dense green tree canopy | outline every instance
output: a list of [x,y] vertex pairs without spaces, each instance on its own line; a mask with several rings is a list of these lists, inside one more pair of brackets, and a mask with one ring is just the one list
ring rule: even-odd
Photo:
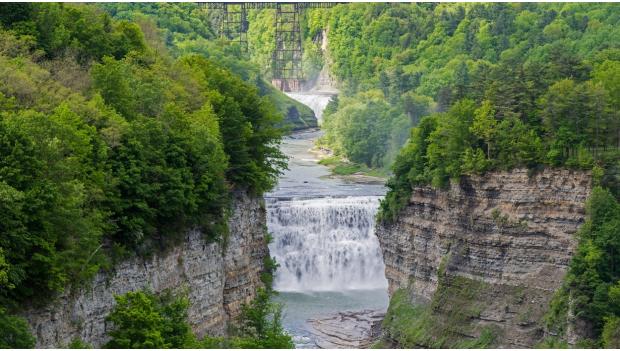
[[215,337],[205,336],[200,340],[194,335],[188,322],[188,312],[189,300],[181,296],[173,296],[169,291],[157,296],[147,291],[129,292],[123,295],[115,296],[116,304],[112,312],[105,319],[112,324],[109,334],[111,339],[105,346],[109,348],[183,348],[206,349],[215,348],[272,349],[293,348],[292,338],[283,330],[281,323],[281,306],[269,300],[272,294],[271,290],[259,289],[256,297],[251,303],[242,305],[240,314],[231,324],[230,336],[226,337]]
[[111,339],[105,346],[109,348],[177,348],[192,347],[195,342],[195,338],[187,321],[187,311],[189,304],[188,298],[174,297],[169,294],[158,297],[151,293],[138,291],[115,297],[116,305],[106,320],[112,323],[113,328],[109,333]]
[[[147,254],[166,247],[188,229],[201,229],[210,240],[218,240],[225,235],[230,192],[239,190],[260,194],[271,187],[284,164],[284,157],[279,150],[282,115],[277,112],[270,98],[261,95],[259,89],[218,63],[199,56],[189,55],[173,58],[134,22],[112,19],[107,13],[92,5],[42,3],[38,4],[17,4],[0,7],[0,301],[2,305],[0,324],[3,345],[28,347],[32,341],[19,336],[27,332],[18,318],[10,315],[24,303],[37,303],[70,286],[78,286],[115,260],[133,252]],[[143,343],[152,347],[178,345],[154,336]]]
[[569,308],[569,300],[573,303],[572,309],[575,316],[587,322],[587,326],[592,329],[598,338],[589,342],[598,347],[614,348],[620,346],[620,337],[618,330],[620,315],[620,204],[609,191],[595,186],[587,206],[588,219],[579,232],[579,245],[562,288],[556,293],[547,320],[548,327],[555,333],[562,335],[566,333],[567,316]]
[[[602,4],[458,4],[347,4],[328,9],[312,10],[306,17],[308,33],[316,32],[318,28],[327,28],[329,59],[331,71],[341,84],[342,93],[350,100],[339,106],[338,111],[324,113],[326,136],[321,142],[343,157],[375,167],[389,167],[406,139],[402,132],[417,124],[426,115],[446,112],[461,99],[471,99],[477,108],[486,104],[489,111],[486,121],[478,120],[489,128],[515,132],[519,130],[540,140],[542,157],[524,162],[530,165],[536,162],[558,165],[587,164],[588,153],[598,159],[601,149],[619,145],[620,118],[618,114],[617,68],[620,57],[619,12],[617,6]],[[473,128],[479,138],[459,151],[479,165],[467,164],[467,170],[493,168],[498,162],[482,167],[480,153],[494,160],[515,150],[519,143],[497,144],[500,131],[481,131],[479,125]],[[375,94],[387,107],[380,113],[370,111],[375,107],[368,104],[367,92],[379,88],[383,96]],[[377,137],[369,131],[368,138],[359,138],[360,130],[370,130],[375,123],[383,124],[385,133]],[[360,156],[359,149],[369,150],[373,155]],[[373,120],[358,117],[368,110]]]
[[[251,24],[249,32],[250,38],[259,40],[257,44],[252,44],[252,54],[247,56],[242,55],[237,44],[230,45],[219,37],[221,27],[219,10],[210,10],[198,3],[100,3],[93,5],[103,9],[114,18],[139,24],[149,45],[156,51],[165,51],[167,47],[173,56],[178,57],[188,54],[199,54],[227,68],[251,84],[257,86],[260,96],[268,96],[275,104],[277,111],[285,115],[285,125],[294,128],[316,127],[316,120],[310,108],[288,97],[265,81],[271,77],[269,71],[264,67],[271,67],[271,56],[274,40],[273,13],[251,11],[249,20]],[[263,62],[258,57],[264,57]],[[259,16],[258,20],[252,16]]]

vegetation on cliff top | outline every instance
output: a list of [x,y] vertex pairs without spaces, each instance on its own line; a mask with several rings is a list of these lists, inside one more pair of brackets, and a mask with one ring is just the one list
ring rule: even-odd
[[[620,14],[617,7],[604,4],[399,4],[394,6],[379,4],[354,4],[349,7],[337,6],[328,14],[330,53],[334,62],[333,71],[344,83],[346,96],[340,98],[337,105],[325,114],[325,142],[347,158],[373,167],[391,165],[394,175],[388,183],[390,190],[382,205],[381,218],[387,220],[394,217],[409,195],[412,186],[428,184],[438,187],[445,186],[451,178],[493,170],[520,167],[559,166],[604,169],[610,186],[618,176],[620,125],[618,85],[620,70],[620,43],[617,24]],[[344,45],[344,38],[353,38],[353,48]],[[372,21],[369,25],[355,19],[362,17]],[[396,152],[407,138],[409,140],[394,159]]]
[[[156,36],[132,22],[115,20],[93,5],[41,3],[37,4],[8,4],[0,7],[0,304],[0,331],[25,330],[25,325],[7,316],[26,302],[42,302],[55,293],[86,281],[100,269],[108,267],[112,259],[132,251],[144,254],[164,248],[188,228],[200,228],[212,239],[218,239],[225,230],[230,191],[241,189],[259,194],[272,186],[285,163],[279,149],[281,117],[268,97],[261,97],[258,89],[216,62],[191,54],[173,58]],[[2,344],[27,346],[29,339],[18,340],[2,334]]]

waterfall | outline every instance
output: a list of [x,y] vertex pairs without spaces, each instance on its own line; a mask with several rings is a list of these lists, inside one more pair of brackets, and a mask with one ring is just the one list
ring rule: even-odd
[[335,94],[327,92],[300,92],[296,93],[287,93],[288,96],[298,101],[311,108],[315,114],[318,124],[321,125],[323,112],[330,100]]
[[342,291],[360,289],[370,289],[387,288],[387,282],[384,275],[384,266],[377,238],[374,234],[374,224],[380,196],[351,196],[342,198],[325,197],[308,199],[268,199],[267,209],[268,227],[274,239],[270,246],[270,252],[279,264],[274,283],[274,288],[279,291]]
[[328,38],[327,31],[323,30],[321,33],[321,49],[323,54],[326,58],[326,61],[319,74],[315,79],[310,81],[303,87],[303,91],[297,92],[285,93],[290,97],[310,107],[313,111],[319,125],[321,125],[323,112],[332,97],[338,95],[339,91],[335,86],[335,82],[330,75],[328,66],[331,61],[328,54]]

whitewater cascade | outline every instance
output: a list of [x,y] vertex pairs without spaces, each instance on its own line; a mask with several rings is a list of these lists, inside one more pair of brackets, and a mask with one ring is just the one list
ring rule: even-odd
[[310,107],[313,111],[317,120],[317,122],[320,126],[322,123],[322,118],[323,112],[330,100],[335,94],[330,92],[300,92],[296,93],[287,93],[288,96]]
[[374,234],[375,217],[381,196],[351,196],[340,198],[325,197],[306,199],[268,199],[267,210],[268,227],[274,239],[270,246],[270,251],[280,266],[277,270],[273,288],[279,291],[338,291],[387,288],[383,262],[377,238]]
[[[321,70],[318,76],[309,86],[305,86],[304,91],[298,92],[291,92],[287,93],[288,96],[310,107],[313,111],[319,125],[322,125],[322,120],[323,112],[332,97],[338,95],[338,90],[335,86],[329,74],[328,65],[324,65]],[[322,39],[321,49],[325,55],[327,52],[327,34],[324,30],[321,35]]]

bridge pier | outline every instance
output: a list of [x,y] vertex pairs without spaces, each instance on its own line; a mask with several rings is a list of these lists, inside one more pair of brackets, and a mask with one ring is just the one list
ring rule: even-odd
[[289,79],[283,78],[273,78],[271,82],[273,86],[280,90],[284,92],[298,92],[302,90],[303,84],[303,79],[287,78]]

